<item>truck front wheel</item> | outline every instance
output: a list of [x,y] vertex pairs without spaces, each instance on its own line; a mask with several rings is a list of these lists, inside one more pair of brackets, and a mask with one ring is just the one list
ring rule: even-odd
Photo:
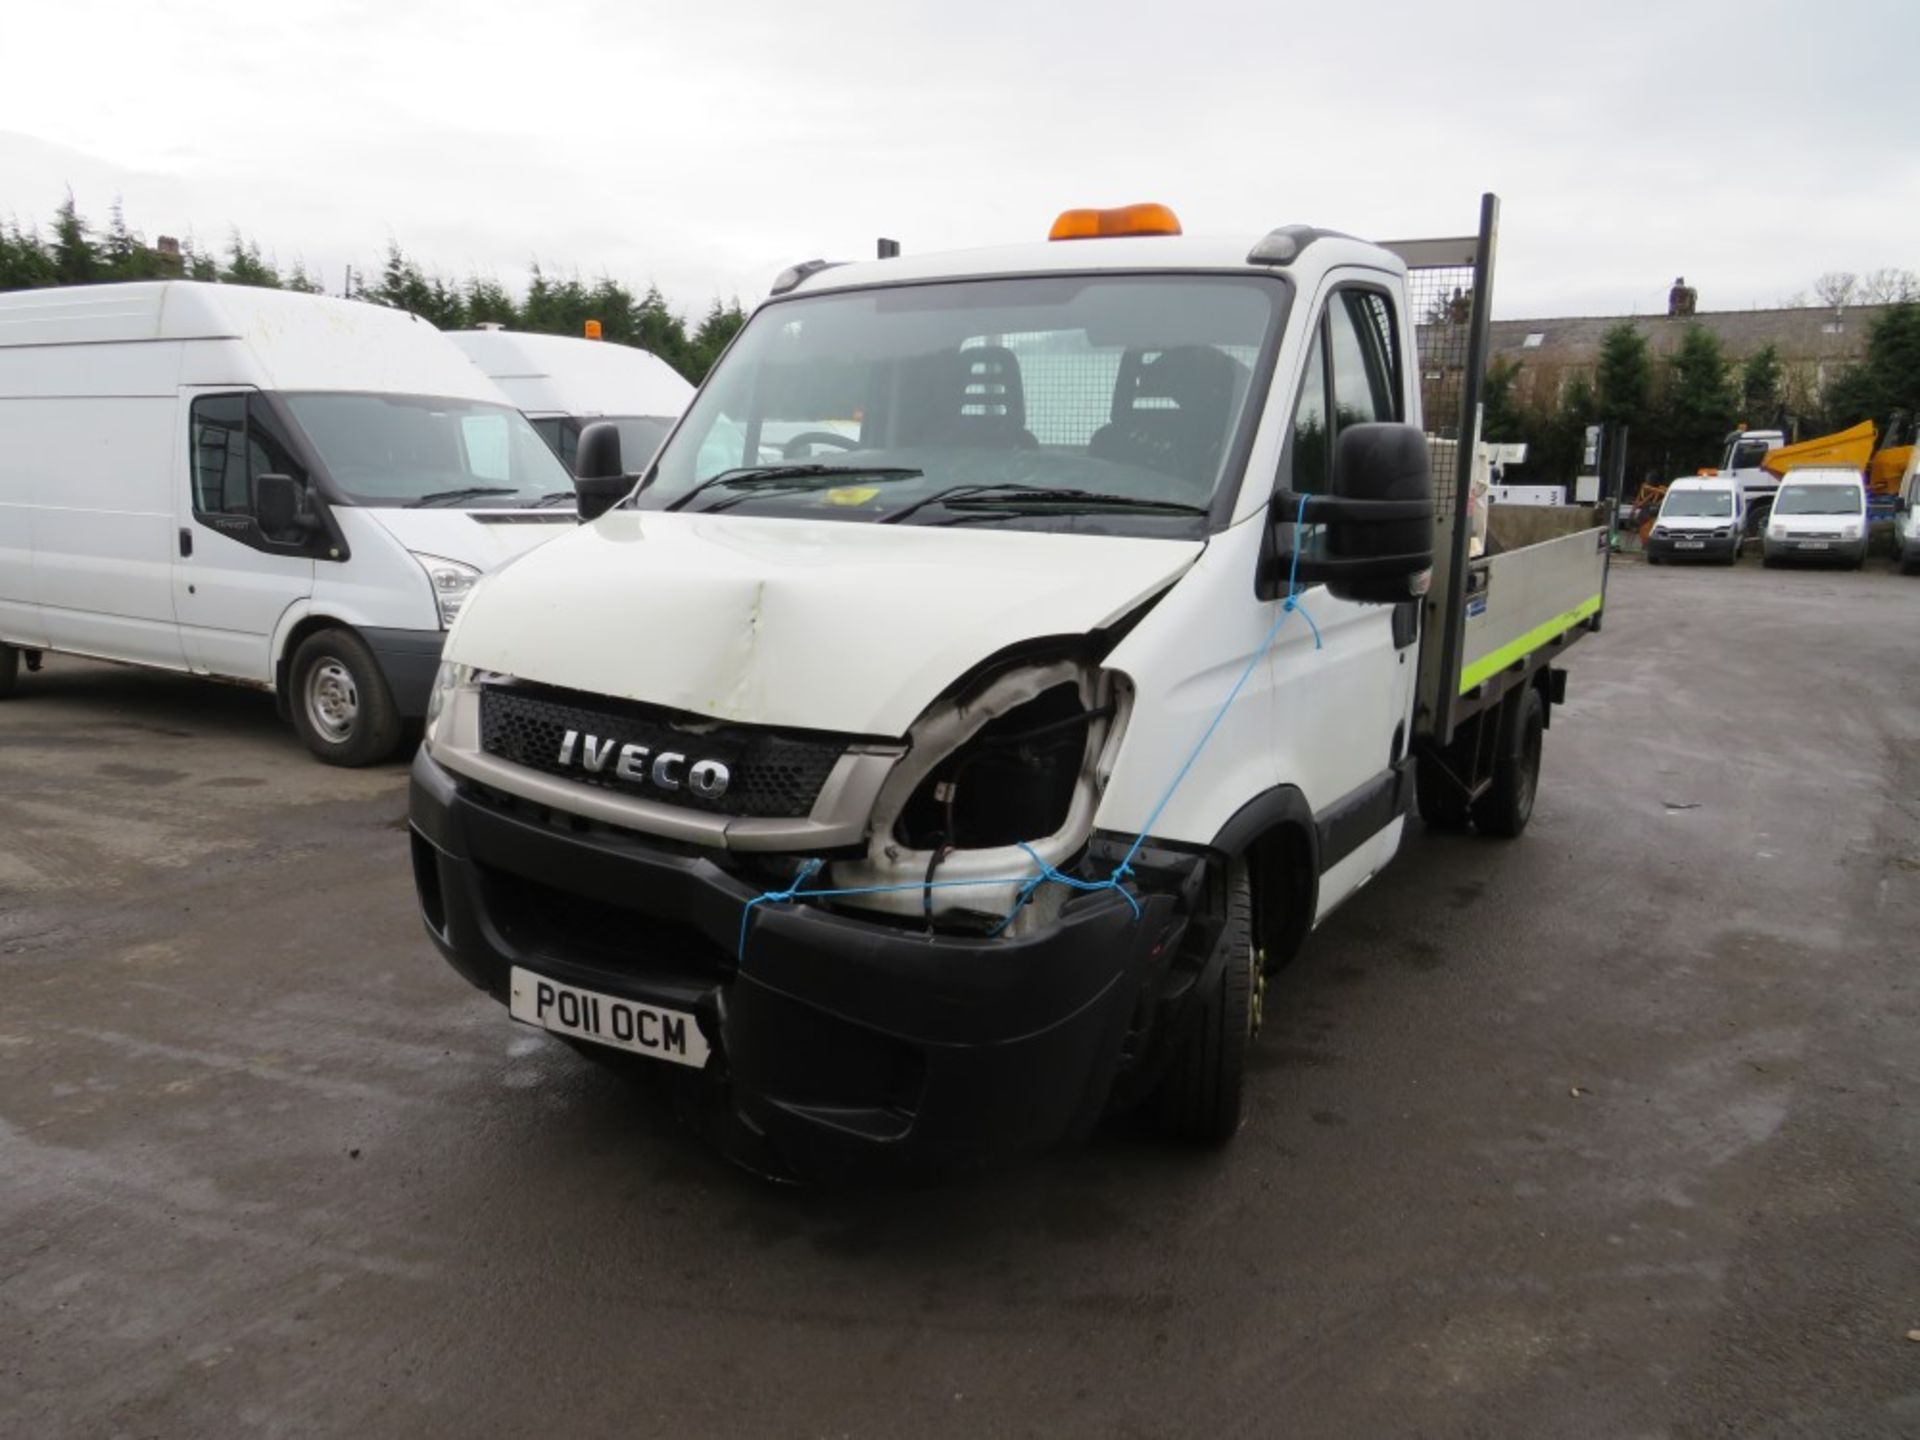
[[310,750],[325,763],[353,767],[373,764],[390,757],[401,739],[402,722],[391,692],[369,647],[356,635],[344,629],[328,629],[309,636],[298,646],[289,669],[289,706],[297,731]]
[[1225,874],[1225,920],[1207,968],[1216,972],[1209,990],[1177,1043],[1157,1098],[1159,1128],[1171,1138],[1191,1144],[1218,1145],[1234,1136],[1240,1121],[1248,1047],[1259,1026],[1264,995],[1263,959],[1254,939],[1250,874],[1245,858],[1231,860]]
[[1501,743],[1489,788],[1472,806],[1472,819],[1478,832],[1505,839],[1519,836],[1529,823],[1537,792],[1543,745],[1546,705],[1538,688],[1530,684],[1520,691],[1503,716]]

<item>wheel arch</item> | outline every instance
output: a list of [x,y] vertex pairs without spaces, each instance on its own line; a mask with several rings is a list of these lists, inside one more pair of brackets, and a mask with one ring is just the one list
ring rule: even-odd
[[276,641],[273,664],[274,692],[277,712],[282,720],[291,720],[290,683],[290,668],[292,659],[302,643],[311,636],[326,630],[345,630],[365,643],[366,638],[355,624],[326,612],[308,611],[294,618],[285,626]]
[[1252,889],[1255,933],[1271,967],[1292,958],[1311,929],[1317,909],[1320,871],[1319,834],[1310,805],[1299,788],[1284,784],[1261,793],[1241,806],[1219,831],[1210,848],[1225,858],[1246,857]]

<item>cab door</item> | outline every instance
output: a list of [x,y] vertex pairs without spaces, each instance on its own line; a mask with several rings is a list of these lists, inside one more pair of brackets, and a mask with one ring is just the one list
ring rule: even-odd
[[314,585],[313,540],[306,534],[267,535],[257,518],[256,491],[261,475],[288,475],[304,487],[309,477],[279,418],[259,391],[225,387],[186,394],[187,430],[177,496],[173,600],[187,662],[195,672],[271,684],[273,680],[272,636],[288,609],[309,599]]
[[[1407,754],[1417,672],[1417,608],[1341,601],[1321,585],[1306,586],[1300,603],[1318,628],[1318,645],[1308,626],[1288,627],[1275,645],[1275,740],[1284,772],[1296,777],[1320,823],[1323,870],[1356,856],[1350,889],[1378,867],[1358,859],[1367,842],[1393,821],[1394,768]],[[1331,493],[1339,434],[1352,423],[1406,419],[1405,318],[1384,278],[1357,271],[1333,273],[1318,300],[1313,342],[1296,396],[1279,480],[1297,493]],[[1323,880],[1322,911],[1341,899],[1343,885]]]

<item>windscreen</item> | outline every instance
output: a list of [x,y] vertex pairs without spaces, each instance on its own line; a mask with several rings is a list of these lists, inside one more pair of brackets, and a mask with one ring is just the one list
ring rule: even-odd
[[1730,447],[1727,462],[1723,468],[1729,470],[1756,468],[1761,465],[1772,448],[1765,441],[1737,441]]
[[286,405],[312,445],[334,486],[353,503],[377,507],[519,508],[573,497],[570,476],[520,412],[508,406],[432,397],[350,393],[314,392],[285,395]]
[[1730,492],[1718,490],[1675,490],[1669,492],[1661,508],[1661,518],[1730,518],[1734,510]]
[[1832,484],[1784,484],[1779,491],[1773,507],[1774,513],[1793,515],[1859,515],[1863,507],[1863,491],[1858,485]]
[[1189,534],[1204,515],[1231,464],[1253,386],[1285,315],[1286,284],[1254,277],[1073,275],[904,286],[808,297],[767,306],[753,317],[658,458],[655,476],[636,502],[644,508],[722,509],[838,520],[989,524],[1147,534]]

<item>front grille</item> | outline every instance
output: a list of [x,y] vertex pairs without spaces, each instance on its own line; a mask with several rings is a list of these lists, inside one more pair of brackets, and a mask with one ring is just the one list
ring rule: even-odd
[[[707,721],[664,708],[544,686],[489,685],[481,691],[481,747],[487,754],[546,773],[673,806],[743,818],[803,818],[810,814],[826,779],[849,745],[845,739]],[[702,796],[683,783],[676,789],[617,776],[611,759],[596,773],[581,763],[588,735],[603,743],[644,745],[653,756],[669,750],[687,756],[682,776],[699,761],[719,761],[730,772],[726,790],[718,796]],[[571,764],[560,760],[566,732],[576,732]]]

